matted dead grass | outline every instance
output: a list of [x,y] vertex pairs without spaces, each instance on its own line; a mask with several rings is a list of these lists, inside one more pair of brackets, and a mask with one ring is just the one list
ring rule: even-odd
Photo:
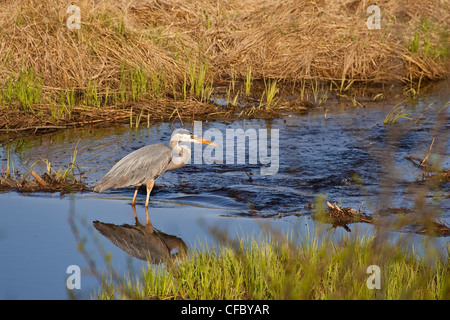
[[56,178],[54,174],[51,175],[47,173],[40,175],[30,169],[30,175],[26,174],[17,179],[16,178],[6,177],[0,172],[0,191],[7,191],[14,190],[21,193],[44,192],[50,192],[48,193],[58,192],[62,195],[66,193],[77,191],[79,192],[84,191],[90,191],[90,188],[84,183],[80,181],[67,181],[63,179],[60,180]]
[[382,16],[381,30],[369,30],[366,25],[368,4],[364,1],[353,0],[329,1],[310,1],[302,0],[280,1],[273,0],[259,1],[178,1],[168,0],[141,2],[131,6],[130,14],[139,28],[158,27],[166,38],[173,39],[172,44],[181,41],[194,52],[200,49],[208,58],[217,76],[231,76],[233,71],[244,77],[248,66],[252,67],[257,78],[265,77],[278,79],[293,80],[313,78],[328,80],[389,81],[410,79],[411,74],[417,79],[422,75],[430,79],[437,79],[446,76],[448,71],[445,61],[423,56],[422,52],[411,52],[408,48],[422,22],[428,20],[433,29],[429,36],[436,46],[449,46],[445,41],[448,37],[449,1],[378,1]]
[[428,36],[434,47],[448,46],[449,2],[431,0],[419,1],[378,1],[382,16],[381,30],[369,30],[365,24],[369,16],[365,2],[356,0],[320,1],[295,0],[287,1],[268,0],[264,1],[248,0],[210,1],[206,0],[188,1],[174,0],[130,1],[78,1],[82,25],[80,30],[69,30],[66,26],[68,1],[51,1],[11,0],[0,3],[0,25],[2,37],[0,55],[3,59],[1,77],[17,71],[22,66],[32,66],[37,73],[43,76],[45,85],[53,88],[86,86],[89,80],[98,79],[100,85],[118,85],[123,60],[132,65],[142,65],[145,69],[163,73],[180,81],[187,72],[187,55],[204,57],[211,67],[214,77],[229,76],[234,72],[244,77],[248,66],[252,67],[255,77],[294,80],[309,78],[372,81],[408,80],[412,71],[416,79],[422,74],[430,80],[446,77],[449,68],[444,58],[425,56],[422,51],[412,52],[407,49],[421,25],[421,21],[427,21],[429,30]]

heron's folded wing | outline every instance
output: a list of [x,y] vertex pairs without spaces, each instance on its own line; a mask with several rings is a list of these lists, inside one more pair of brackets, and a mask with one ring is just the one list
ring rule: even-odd
[[139,186],[155,179],[164,172],[172,157],[172,149],[162,143],[155,144],[146,146],[134,151],[123,158],[113,166],[109,172],[103,177],[95,187],[94,190],[99,192],[111,188],[117,188]]

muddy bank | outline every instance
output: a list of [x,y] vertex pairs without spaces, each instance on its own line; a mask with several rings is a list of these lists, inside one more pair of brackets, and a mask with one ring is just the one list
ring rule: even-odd
[[55,192],[60,192],[61,195],[72,192],[91,191],[91,189],[83,182],[83,178],[76,179],[73,175],[68,176],[67,172],[58,171],[57,173],[45,173],[40,175],[31,169],[27,172],[22,174],[17,170],[11,174],[3,167],[0,176],[0,191],[16,191],[21,193],[44,192],[52,193]]
[[11,135],[32,134],[47,133],[63,129],[84,127],[111,126],[119,124],[130,124],[131,127],[146,127],[151,123],[182,119],[188,120],[188,116],[203,119],[208,118],[208,115],[217,112],[216,108],[213,105],[194,101],[187,103],[179,103],[168,100],[163,100],[159,101],[144,101],[137,103],[120,104],[99,109],[95,108],[74,107],[69,115],[56,119],[52,117],[50,109],[44,106],[36,109],[34,113],[31,113],[16,109],[8,109],[3,111],[0,116],[0,132]]
[[[413,96],[401,85],[387,87],[375,84],[351,84],[342,89],[325,82],[311,81],[304,81],[302,86],[285,83],[274,83],[276,92],[268,101],[267,90],[267,84],[263,81],[255,81],[251,92],[245,95],[245,82],[239,81],[222,81],[220,86],[213,87],[208,101],[202,101],[192,97],[180,101],[173,97],[163,98],[155,100],[143,98],[139,101],[124,102],[100,107],[82,106],[75,106],[70,109],[70,113],[65,111],[57,112],[49,105],[33,105],[33,112],[8,106],[0,107],[0,132],[3,136],[18,137],[24,134],[42,134],[70,128],[111,126],[126,124],[133,128],[146,127],[156,123],[175,122],[183,126],[196,120],[201,121],[234,121],[242,119],[271,119],[280,118],[290,114],[304,115],[314,110],[319,110],[324,113],[324,118],[329,110],[347,108],[351,109],[371,107],[391,101],[407,101],[411,99],[417,100],[418,96]],[[422,85],[420,94],[426,94],[447,86],[446,81]]]
[[[219,87],[215,88],[208,102],[203,102],[197,99],[189,99],[182,101],[168,98],[155,100],[144,100],[136,102],[119,103],[115,105],[100,108],[84,107],[73,107],[70,113],[60,117],[53,114],[53,110],[48,106],[43,105],[34,107],[33,113],[15,108],[2,108],[0,115],[0,133],[11,136],[25,134],[41,134],[71,128],[103,126],[112,126],[120,124],[129,124],[132,128],[148,127],[152,124],[167,122],[171,123],[176,122],[184,126],[185,123],[191,123],[195,120],[202,121],[233,121],[241,119],[271,119],[284,116],[288,113],[306,114],[312,109],[320,107],[319,101],[315,102],[305,98],[301,99],[297,92],[293,91],[291,86],[284,87],[285,96],[278,95],[274,104],[267,108],[264,89],[259,86],[257,93],[247,96],[239,96],[239,92],[233,92],[233,99],[226,91]],[[336,95],[330,92],[328,103],[336,102]],[[234,99],[237,95],[240,99]]]
[[[37,109],[35,115],[19,110],[5,110],[0,116],[0,132],[5,135],[14,136],[19,136],[23,134],[38,134],[52,132],[64,129],[84,127],[112,126],[120,124],[129,124],[132,128],[147,127],[152,124],[166,122],[190,123],[195,120],[202,121],[215,121],[226,120],[231,121],[240,118],[257,118],[264,119],[283,116],[282,111],[306,113],[308,109],[302,106],[276,108],[269,110],[252,107],[236,108],[226,107],[222,108],[212,103],[205,103],[197,101],[185,102],[178,102],[166,100],[158,101],[144,101],[123,106],[119,105],[101,109],[85,108],[74,108],[70,117],[60,118],[56,121],[52,120],[50,110],[44,107]],[[315,105],[305,103],[309,108]]]

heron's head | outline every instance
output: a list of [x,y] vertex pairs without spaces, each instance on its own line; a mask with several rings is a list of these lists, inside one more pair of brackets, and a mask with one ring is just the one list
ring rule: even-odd
[[185,129],[181,129],[176,131],[173,133],[171,140],[173,140],[181,142],[189,142],[198,143],[209,144],[215,146],[219,146],[219,145],[213,142],[204,139],[199,137]]

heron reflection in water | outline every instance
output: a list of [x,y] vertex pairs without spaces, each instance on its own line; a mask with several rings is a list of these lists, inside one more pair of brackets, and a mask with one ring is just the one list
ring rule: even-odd
[[[120,226],[109,223],[105,223],[98,221],[93,222],[94,227],[104,236],[112,242],[116,246],[127,253],[141,260],[146,260],[154,264],[159,264],[172,261],[180,257],[185,256],[188,252],[188,247],[182,239],[173,235],[169,235],[155,229],[148,219],[145,226],[139,223],[136,213],[135,205],[133,209],[135,217],[135,226],[126,224]],[[148,209],[146,206],[146,214],[148,218]]]
[[[172,136],[169,143],[170,147],[162,143],[158,143],[146,146],[134,151],[127,155],[114,165],[110,170],[94,187],[94,191],[99,192],[113,188],[136,187],[133,199],[131,203],[134,207],[139,186],[145,185],[147,190],[145,207],[148,207],[149,197],[154,185],[155,180],[166,171],[173,170],[183,167],[189,160],[191,156],[191,151],[189,147],[185,145],[179,145],[178,142],[188,142],[208,144],[219,146],[212,142],[198,137],[186,130],[182,129]],[[173,157],[173,152],[180,155],[180,157]]]

